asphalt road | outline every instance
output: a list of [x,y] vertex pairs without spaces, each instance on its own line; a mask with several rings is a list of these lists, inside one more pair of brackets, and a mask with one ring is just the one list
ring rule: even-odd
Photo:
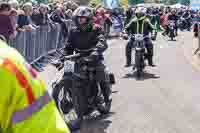
[[[105,61],[110,70],[115,74],[117,82],[113,87],[113,97],[112,112],[110,115],[103,118],[95,118],[91,120],[87,120],[83,125],[80,133],[200,133],[200,89],[199,85],[200,77],[200,73],[192,67],[188,60],[185,57],[183,51],[183,45],[191,45],[192,41],[191,36],[187,36],[192,33],[181,33],[177,39],[177,41],[168,41],[168,37],[163,37],[159,35],[154,47],[155,52],[154,61],[157,66],[156,68],[147,67],[143,80],[137,80],[131,68],[124,68],[125,62],[125,50],[126,41],[118,39],[109,40],[109,48],[105,55],[106,59]],[[45,82],[46,84],[50,84],[53,79],[59,75],[53,67],[48,66],[45,71],[46,72],[41,73],[41,77]]]

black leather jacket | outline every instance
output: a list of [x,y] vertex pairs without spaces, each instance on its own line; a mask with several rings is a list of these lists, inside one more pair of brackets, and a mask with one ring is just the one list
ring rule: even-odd
[[[76,53],[80,53],[84,51],[88,51],[88,55],[93,52],[95,52],[103,58],[103,54],[102,53],[106,50],[108,46],[106,40],[104,36],[103,30],[101,28],[97,27],[94,26],[92,30],[88,32],[84,31],[81,31],[77,26],[75,27],[74,27],[70,30],[67,43],[65,49],[65,50],[67,53],[67,55],[69,55],[73,54],[74,50]],[[78,52],[77,50],[78,48]],[[89,50],[90,49],[92,50]]]

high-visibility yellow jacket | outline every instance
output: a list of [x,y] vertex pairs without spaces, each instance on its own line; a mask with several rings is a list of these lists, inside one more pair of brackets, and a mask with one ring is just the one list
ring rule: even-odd
[[71,133],[57,110],[54,101],[50,97],[45,88],[44,84],[37,78],[37,74],[35,71],[24,59],[16,50],[10,47],[2,41],[0,39],[0,133]]

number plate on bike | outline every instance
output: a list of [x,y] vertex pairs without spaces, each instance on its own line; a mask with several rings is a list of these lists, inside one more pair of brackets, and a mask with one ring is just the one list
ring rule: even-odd
[[143,34],[135,34],[135,40],[138,41],[142,41],[143,39]]
[[74,72],[75,66],[75,62],[71,61],[67,60],[69,61],[65,61],[64,70],[66,72]]

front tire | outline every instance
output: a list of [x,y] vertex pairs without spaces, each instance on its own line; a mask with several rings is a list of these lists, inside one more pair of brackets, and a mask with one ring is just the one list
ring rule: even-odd
[[65,86],[65,82],[66,81],[62,80],[57,83],[55,82],[53,87],[52,96],[54,100],[59,111],[63,113],[64,114],[66,114],[71,110],[72,106],[72,101],[70,100],[71,98],[71,92],[70,94],[69,89],[65,88],[68,86]]
[[174,31],[170,31],[170,37],[172,42],[174,39],[174,35],[175,37]]
[[84,94],[84,90],[83,86],[85,85],[81,84],[81,81],[73,81],[73,86],[72,99],[75,111],[78,117],[82,122],[85,111],[86,113],[87,107],[87,102],[86,102],[87,100]]
[[144,65],[144,60],[142,54],[142,52],[141,51],[137,51],[136,49],[135,56],[135,62],[136,70],[136,74],[138,78],[141,77]]

